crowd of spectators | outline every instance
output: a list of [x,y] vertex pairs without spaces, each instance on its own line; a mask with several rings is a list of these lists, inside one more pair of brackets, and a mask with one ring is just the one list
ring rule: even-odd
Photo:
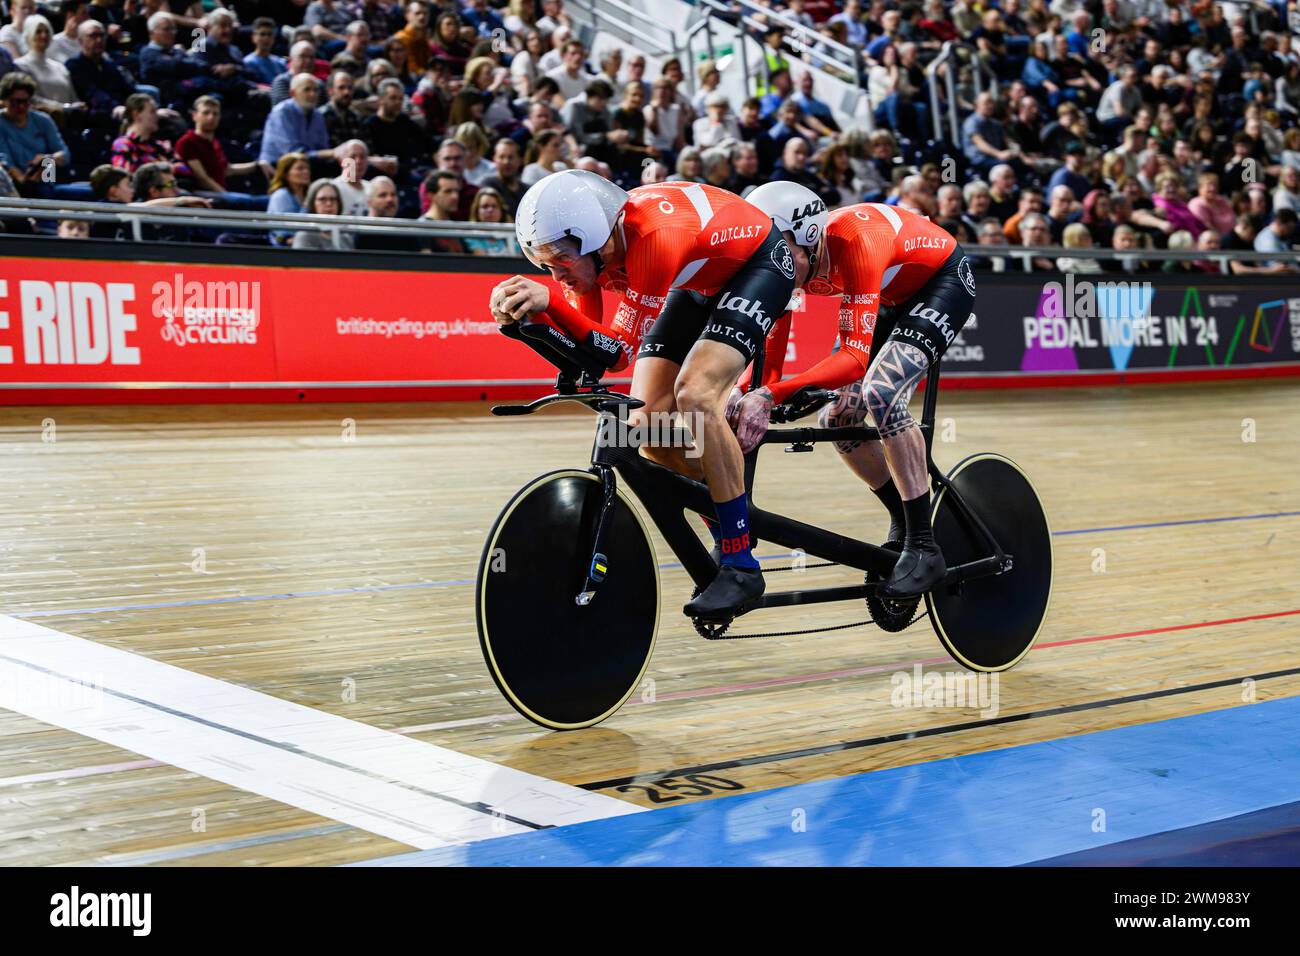
[[[1143,249],[1289,251],[1300,205],[1300,16],[1296,0],[1210,3],[1205,0],[788,0],[774,4],[786,17],[757,30],[764,59],[753,87],[733,97],[716,62],[653,58],[603,37],[593,52],[561,0],[412,0],[225,0],[0,0],[0,195],[347,216],[509,223],[526,188],[557,169],[585,168],[627,187],[673,179],[707,183],[741,194],[767,180],[794,180],[818,192],[832,208],[863,201],[889,202],[923,213],[972,246],[1062,246],[1065,255],[1010,258],[989,247],[977,250],[981,269],[1148,270]],[[375,233],[285,229],[262,237],[227,233],[220,238],[312,249],[336,247],[497,254],[509,251],[509,240],[489,233],[436,240]],[[957,70],[957,104],[939,103],[942,116],[954,104],[961,119],[957,140],[935,135],[925,68],[949,40],[964,44],[942,70]],[[874,130],[835,111],[843,81],[865,90]],[[1108,247],[1123,255],[1103,264],[1077,253],[1087,247]],[[1231,263],[1239,272],[1292,270],[1282,259],[1269,264]],[[1213,262],[1189,260],[1164,264],[1172,271],[1218,270]],[[183,225],[154,228],[151,237],[175,239],[194,235]],[[11,233],[41,227],[8,213],[0,222]],[[95,223],[91,235],[120,235],[120,226]],[[971,81],[976,70],[992,80],[978,96]],[[57,232],[72,237],[87,231],[69,220]]]

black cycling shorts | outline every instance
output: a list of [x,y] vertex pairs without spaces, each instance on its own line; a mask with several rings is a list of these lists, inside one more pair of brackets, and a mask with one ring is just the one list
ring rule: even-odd
[[937,366],[940,358],[972,315],[975,301],[975,286],[970,260],[958,244],[953,253],[923,286],[903,304],[881,309],[874,334],[868,364],[869,368],[885,342],[892,340],[914,345],[927,355],[930,367]]
[[681,365],[696,342],[703,339],[728,343],[743,354],[747,364],[753,360],[776,319],[784,313],[795,288],[793,255],[780,231],[773,226],[764,242],[718,293],[710,296],[681,288],[668,292],[663,308],[638,351],[638,357],[664,358]]

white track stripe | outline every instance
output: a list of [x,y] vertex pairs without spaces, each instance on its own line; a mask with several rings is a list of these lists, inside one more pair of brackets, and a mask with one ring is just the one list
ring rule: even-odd
[[640,807],[290,702],[25,621],[0,615],[0,706],[28,716],[204,776],[418,848],[430,848],[637,812]]

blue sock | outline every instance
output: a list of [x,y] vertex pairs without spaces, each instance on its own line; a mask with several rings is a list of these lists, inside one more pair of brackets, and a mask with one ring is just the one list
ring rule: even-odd
[[753,540],[749,528],[747,495],[743,494],[728,502],[714,503],[718,519],[722,550],[722,564],[755,570],[760,567],[759,562],[752,555]]
[[712,537],[715,545],[721,547],[721,533],[719,525],[716,519],[705,516],[701,516],[702,520]]

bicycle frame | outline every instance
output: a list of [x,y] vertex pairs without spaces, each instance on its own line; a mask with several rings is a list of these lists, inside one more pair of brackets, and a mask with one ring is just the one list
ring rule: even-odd
[[[685,511],[713,518],[715,510],[706,485],[642,457],[636,447],[602,445],[599,439],[602,429],[599,425],[591,457],[591,470],[606,485],[606,501],[612,501],[618,475],[635,494],[697,587],[706,588],[717,572],[712,558],[687,520]],[[879,439],[878,429],[867,426],[826,428],[800,427],[770,429],[759,445],[745,457],[745,486],[750,495],[750,527],[757,538],[820,558],[887,578],[897,560],[898,553],[757,507],[753,500],[753,482],[759,451],[763,445],[791,442],[791,451],[810,451],[816,442]],[[968,528],[988,545],[991,556],[949,568],[941,587],[959,588],[962,580],[1009,571],[1011,559],[932,461],[931,450],[939,376],[936,368],[928,377],[920,427],[925,439],[928,471],[935,489],[945,487]],[[884,586],[880,581],[858,585],[791,590],[765,593],[758,607],[777,607],[865,598]],[[592,547],[593,561],[584,595],[600,584],[595,569],[602,551],[603,520]],[[599,415],[625,419],[630,403],[611,400],[595,405]]]

